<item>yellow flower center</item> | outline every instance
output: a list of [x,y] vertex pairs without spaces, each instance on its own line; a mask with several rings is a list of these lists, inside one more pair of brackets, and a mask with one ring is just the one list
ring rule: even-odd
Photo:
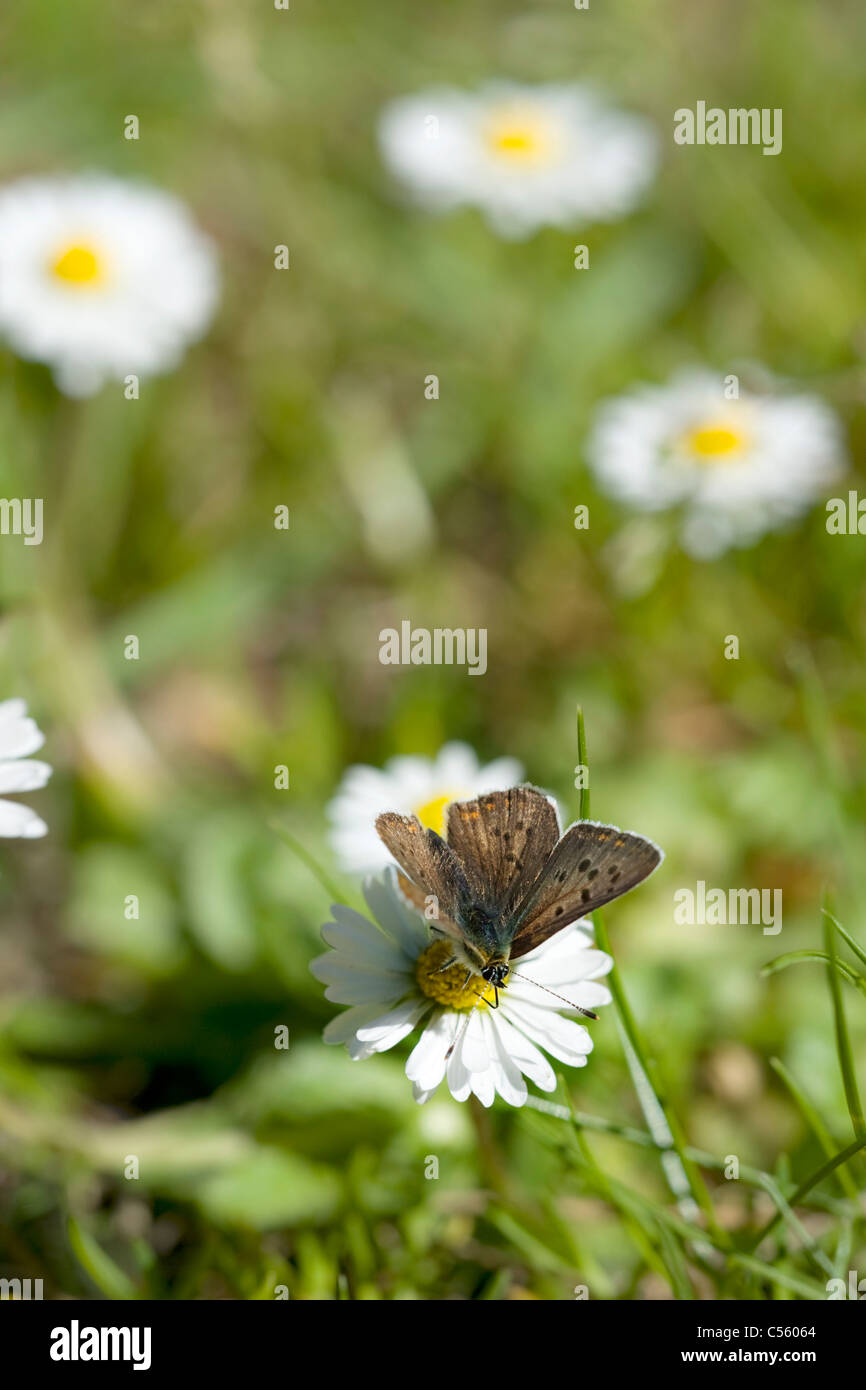
[[105,279],[105,270],[101,258],[91,246],[82,243],[69,245],[60,251],[50,266],[53,275],[68,285],[92,287]]
[[536,111],[511,107],[494,112],[487,121],[484,133],[484,140],[491,153],[506,162],[526,166],[543,164],[551,158],[554,146],[552,133],[546,121]]
[[712,422],[692,429],[684,436],[683,443],[687,451],[700,462],[709,464],[730,461],[732,457],[742,454],[749,442],[745,431],[734,429],[729,424]]
[[449,941],[438,940],[426,948],[418,959],[416,966],[416,979],[420,989],[428,997],[453,1010],[467,1010],[477,1006],[481,1009],[487,1008],[489,1003],[495,1002],[495,994],[492,986],[488,984],[478,975],[472,975],[467,982],[467,967],[460,961],[442,970],[442,966],[455,954]]
[[438,834],[444,836],[445,828],[445,810],[450,803],[459,798],[459,794],[449,792],[431,799],[415,809],[415,814],[422,825],[433,830]]

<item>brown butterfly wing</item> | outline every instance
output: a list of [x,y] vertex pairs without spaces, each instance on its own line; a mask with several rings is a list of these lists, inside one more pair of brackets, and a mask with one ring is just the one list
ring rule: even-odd
[[559,825],[555,808],[546,795],[535,788],[526,786],[488,793],[470,801],[452,803],[447,810],[447,842],[459,860],[476,897],[485,908],[504,917],[509,915],[545,866],[559,838]]
[[408,879],[427,896],[435,896],[440,912],[446,917],[459,922],[472,900],[472,894],[464,872],[454,852],[444,840],[432,830],[423,827],[416,816],[406,816],[393,812],[387,812],[378,816],[375,823],[378,834]]
[[424,889],[417,886],[402,872],[398,872],[396,878],[398,888],[400,892],[410,905],[423,914],[427,904],[427,895]]
[[552,853],[543,871],[516,909],[510,955],[512,959],[520,958],[560,930],[634,888],[651,874],[663,858],[662,850],[643,837],[595,822],[578,822],[568,829]]
[[[413,908],[426,917],[428,909],[428,895],[408,879],[402,872],[397,872],[396,879],[400,893]],[[431,929],[437,930],[442,934],[465,945],[466,941],[466,934],[454,921],[444,915],[440,909],[435,916],[429,918]]]

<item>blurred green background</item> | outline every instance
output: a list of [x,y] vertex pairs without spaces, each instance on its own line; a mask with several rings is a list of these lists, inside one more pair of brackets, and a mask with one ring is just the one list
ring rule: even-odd
[[[82,404],[58,395],[47,370],[0,355],[0,451],[4,495],[45,498],[43,546],[0,545],[2,695],[28,698],[56,776],[31,802],[51,825],[48,839],[0,846],[0,1275],[44,1278],[46,1297],[269,1298],[283,1284],[293,1298],[568,1298],[584,1283],[594,1298],[825,1297],[826,1269],[865,1271],[861,1157],[826,1178],[761,1247],[748,1251],[775,1203],[854,1138],[826,964],[812,959],[765,977],[760,968],[780,952],[822,948],[821,892],[829,887],[841,923],[864,941],[863,538],[827,535],[820,505],[788,532],[707,565],[669,548],[649,585],[625,586],[613,542],[629,517],[594,489],[581,450],[598,399],[695,362],[734,372],[756,362],[823,395],[843,416],[857,487],[864,437],[864,14],[855,0],[825,6],[805,0],[617,0],[577,13],[563,1],[423,5],[228,1],[32,6],[13,0],[3,13],[2,176],[100,168],[178,192],[219,246],[224,286],[218,322],[176,371],[127,402],[119,385]],[[703,1168],[716,1222],[710,1251],[673,1201],[656,1154],[638,1141],[527,1110],[480,1113],[443,1095],[418,1109],[401,1069],[409,1046],[358,1065],[319,1039],[334,1010],[308,972],[329,898],[272,827],[280,821],[330,870],[324,809],[345,767],[466,738],[484,760],[510,752],[577,814],[575,705],[586,710],[594,815],[650,834],[668,853],[652,883],[606,913],[613,952],[659,1084],[693,1148],[768,1175],[749,1183]],[[406,207],[381,165],[374,132],[384,102],[429,84],[475,85],[495,76],[531,81],[591,79],[660,129],[662,171],[644,206],[623,222],[500,242],[475,210],[437,218]],[[487,627],[489,674],[380,666],[377,633],[406,616],[416,625]],[[672,111],[696,103],[784,108],[784,154],[674,146]],[[565,1075],[579,1113],[645,1130],[613,1010],[603,1011],[588,1068]],[[783,888],[785,929],[674,926],[673,892],[695,883]],[[866,1042],[863,963],[839,942],[856,980],[840,980],[855,1068]],[[806,1117],[772,1060],[778,1058],[823,1118]],[[591,271],[572,269],[576,241],[591,245]],[[140,116],[140,141],[121,138],[126,114]],[[573,530],[576,504],[590,505],[590,531]],[[290,791],[273,789],[275,765],[289,765]],[[273,530],[277,505],[291,507],[291,530]],[[273,270],[278,243],[290,246],[291,270]],[[740,661],[722,658],[728,633],[740,636]],[[124,920],[127,894],[140,895],[141,920]],[[139,636],[140,660],[124,660],[125,635]],[[429,373],[440,376],[440,401],[423,398]],[[272,1045],[279,1024],[291,1030],[288,1054]],[[123,1178],[128,1154],[140,1156],[140,1179]],[[439,1156],[439,1181],[425,1180],[425,1156]]]

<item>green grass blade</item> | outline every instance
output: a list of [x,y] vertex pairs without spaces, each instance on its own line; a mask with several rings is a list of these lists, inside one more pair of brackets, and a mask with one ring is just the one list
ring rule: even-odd
[[[709,1190],[695,1164],[687,1158],[684,1136],[662,1093],[656,1070],[648,1056],[620,979],[616,963],[605,979],[612,993],[626,1047],[626,1058],[629,1062],[629,1049],[633,1060],[630,1068],[638,1097],[651,1131],[655,1122],[645,1113],[649,1092],[666,1127],[667,1135],[665,1145],[658,1145],[669,1153],[676,1153],[683,1170],[691,1196],[705,1214],[710,1229],[720,1238]],[[593,917],[596,941],[600,949],[610,954],[610,946],[602,913],[597,911]],[[635,1071],[645,1080],[645,1089],[636,1078]],[[670,1172],[666,1170],[666,1176],[670,1183]]]
[[635,1219],[631,1206],[620,1201],[608,1177],[597,1161],[583,1133],[581,1124],[562,1074],[557,1072],[560,1087],[567,1102],[571,1131],[579,1162],[587,1168],[598,1192],[620,1213],[624,1224],[648,1267],[670,1282],[673,1290],[677,1287],[673,1272],[668,1269],[667,1262],[659,1257],[641,1222]]
[[660,1221],[658,1228],[662,1251],[669,1271],[675,1296],[679,1301],[693,1301],[695,1296],[688,1274],[687,1264],[680,1245],[667,1225]]
[[329,901],[349,905],[346,898],[310,853],[290,831],[277,822],[271,822],[271,827],[287,846],[306,866],[324,889],[329,896]]
[[[866,1137],[856,1140],[814,1171],[796,1190],[788,1200],[788,1205],[792,1209],[802,1202],[803,1198],[819,1183],[839,1166],[858,1154],[866,1147]],[[762,1242],[772,1231],[784,1213],[778,1211],[756,1235],[748,1248],[752,1251],[757,1250]]]
[[820,1285],[808,1282],[775,1266],[771,1266],[750,1255],[735,1253],[730,1257],[731,1263],[744,1268],[764,1279],[799,1294],[803,1298],[810,1301],[826,1299],[826,1290]]
[[[704,1212],[710,1229],[721,1239],[709,1192],[696,1166],[684,1156],[685,1140],[678,1123],[660,1092],[657,1075],[648,1057],[635,1019],[628,1002],[614,957],[614,964],[606,979],[612,994],[624,1038],[628,1043],[626,1057],[638,1097],[651,1131],[656,1120],[647,1113],[647,1101],[664,1121],[668,1152],[676,1152],[690,1196]],[[584,719],[582,707],[578,705],[577,716],[578,753],[581,765],[589,769]],[[593,919],[596,941],[600,949],[612,956],[602,912],[595,912]],[[590,806],[589,785],[581,790],[579,810],[581,818],[589,818]],[[672,1167],[663,1163],[666,1177],[670,1186]],[[676,1197],[683,1197],[674,1184],[671,1189]]]
[[847,1103],[855,1136],[866,1139],[866,1127],[859,1092],[837,970],[835,925],[824,916],[824,937],[830,962],[827,973],[833,1007],[837,1052],[842,1073]]
[[75,1218],[69,1217],[68,1228],[70,1245],[77,1259],[95,1285],[111,1300],[135,1300],[140,1297],[140,1293],[130,1278],[115,1262]]
[[[811,1129],[828,1158],[832,1157],[837,1147],[830,1132],[817,1110],[780,1059],[774,1057],[769,1060],[771,1067],[788,1089],[810,1129]],[[858,1196],[858,1187],[849,1171],[843,1166],[837,1173],[838,1180],[847,1196],[855,1200]]]
[[584,718],[582,706],[577,706],[577,728],[578,764],[587,771],[587,785],[580,788],[579,807],[579,819],[584,820],[590,819],[591,794],[589,784],[587,749]]
[[824,917],[829,919],[852,951],[865,966],[866,964],[866,952],[846,929],[842,925],[835,916],[824,907],[822,910]]
[[850,983],[866,996],[866,980],[860,976],[846,963],[824,951],[813,948],[804,948],[778,956],[764,965],[760,972],[763,977],[776,973],[792,965],[812,961],[822,962],[828,964]]

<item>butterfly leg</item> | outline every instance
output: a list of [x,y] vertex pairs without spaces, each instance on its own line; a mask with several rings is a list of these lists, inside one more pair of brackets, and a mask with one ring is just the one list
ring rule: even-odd
[[474,991],[479,1000],[485,1000],[491,1009],[499,1009],[499,993],[497,988],[494,984],[495,1001],[486,1000],[486,991]]
[[438,973],[442,973],[454,965],[458,963],[458,959],[456,956],[452,956],[444,962],[441,966],[430,972],[431,976]]

